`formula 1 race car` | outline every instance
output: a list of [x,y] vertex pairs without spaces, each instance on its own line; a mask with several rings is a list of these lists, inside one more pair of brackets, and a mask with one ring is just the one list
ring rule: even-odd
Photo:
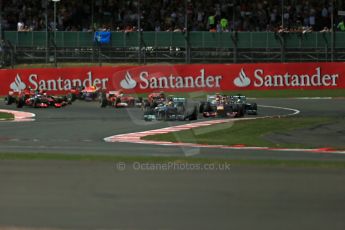
[[21,108],[24,106],[28,106],[36,108],[46,108],[52,106],[50,107],[60,108],[68,104],[71,104],[71,101],[65,96],[55,96],[47,95],[47,93],[42,90],[41,91],[25,90],[24,91],[16,92],[9,92],[9,95],[5,98],[5,102],[8,106],[9,105],[13,103],[16,103],[17,108]]
[[4,100],[6,105],[12,105],[10,104],[16,103],[18,108],[19,105],[19,107],[22,105],[18,104],[20,98],[23,102],[24,101],[29,98],[35,95],[35,91],[34,91],[30,89],[24,89],[26,90],[18,91],[9,91],[8,95],[6,96]]
[[250,115],[257,115],[257,104],[248,102],[245,96],[241,95],[237,95],[229,96],[217,94],[215,95],[207,95],[207,102],[202,102],[199,108],[199,112],[202,113],[204,117],[243,117],[245,114]]
[[94,86],[83,87],[79,86],[78,87],[74,87],[72,88],[67,96],[71,101],[75,101],[76,99],[88,101],[93,101],[99,98],[100,89]]
[[250,115],[257,115],[257,103],[249,103],[247,100],[246,96],[240,95],[233,95],[235,96],[230,96],[232,100],[235,103],[242,104],[244,105],[245,113],[245,114]]
[[148,121],[157,120],[162,120],[166,121],[171,120],[197,120],[198,116],[198,108],[197,103],[196,103],[185,98],[170,98],[166,101],[158,105],[154,108],[148,107],[144,110],[144,120]]
[[142,104],[143,110],[148,109],[148,108],[153,109],[159,105],[160,104],[164,104],[166,100],[166,97],[164,93],[162,92],[158,92],[160,93],[152,93],[147,96],[147,99],[143,100],[143,102]]
[[135,97],[129,95],[125,95],[121,90],[117,91],[111,91],[107,92],[103,91],[100,96],[99,99],[100,107],[104,108],[104,107],[108,106],[112,106],[116,108],[127,107],[140,107],[142,103],[142,99],[140,98],[136,99]]
[[199,108],[199,112],[203,114],[204,117],[243,117],[245,113],[245,107],[242,103],[238,103],[230,96],[228,96],[216,94],[217,95],[208,95],[207,97],[207,101],[201,103]]

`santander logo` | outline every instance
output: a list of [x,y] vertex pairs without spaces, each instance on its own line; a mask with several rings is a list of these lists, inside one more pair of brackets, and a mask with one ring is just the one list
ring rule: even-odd
[[26,84],[22,81],[19,75],[17,74],[15,78],[15,81],[10,84],[10,87],[13,91],[18,92],[25,89],[26,88]]
[[234,79],[234,84],[238,87],[245,87],[249,86],[251,82],[250,78],[247,77],[245,73],[243,68],[242,68],[239,74],[239,76]]
[[131,76],[129,72],[127,70],[127,72],[124,79],[120,82],[120,86],[124,89],[132,89],[136,87],[137,83]]

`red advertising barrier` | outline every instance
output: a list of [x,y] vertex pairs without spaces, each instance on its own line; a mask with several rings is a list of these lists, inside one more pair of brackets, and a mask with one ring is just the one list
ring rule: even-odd
[[26,88],[39,89],[45,89],[54,94],[62,94],[68,92],[72,86],[87,86],[94,85],[97,87],[113,90],[123,89],[127,93],[143,93],[156,91],[175,92],[207,91],[211,92],[233,90],[237,91],[242,90],[298,89],[326,89],[345,88],[345,63],[285,63],[283,64],[273,63],[259,64],[209,64],[175,65],[131,66],[107,67],[52,68],[30,69],[22,69],[0,70],[0,95],[6,95],[10,91],[18,91]]

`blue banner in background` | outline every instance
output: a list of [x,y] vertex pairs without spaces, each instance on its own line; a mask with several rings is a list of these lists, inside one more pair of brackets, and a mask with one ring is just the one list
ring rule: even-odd
[[110,43],[111,33],[112,32],[104,31],[96,31],[94,37],[94,41],[95,41],[101,44],[105,44]]

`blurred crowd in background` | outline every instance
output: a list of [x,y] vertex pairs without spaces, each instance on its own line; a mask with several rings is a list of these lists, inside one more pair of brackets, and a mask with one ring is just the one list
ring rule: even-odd
[[[189,31],[211,31],[215,32],[240,31],[325,31],[331,30],[332,0],[326,0],[232,0],[141,0],[139,5],[137,0],[62,0],[56,3],[56,29],[60,31],[92,31],[99,30],[122,31],[136,31],[138,27],[138,20],[140,16],[140,28],[144,31],[185,31],[187,26]],[[47,27],[50,31],[55,28],[54,3],[50,0],[7,0],[1,7],[2,18],[1,22],[3,30],[33,31],[44,31]],[[342,17],[337,14],[338,10],[345,9],[342,1],[333,1],[337,2],[334,8],[334,26],[337,30],[345,31],[345,26]],[[48,25],[46,27],[46,12]]]

